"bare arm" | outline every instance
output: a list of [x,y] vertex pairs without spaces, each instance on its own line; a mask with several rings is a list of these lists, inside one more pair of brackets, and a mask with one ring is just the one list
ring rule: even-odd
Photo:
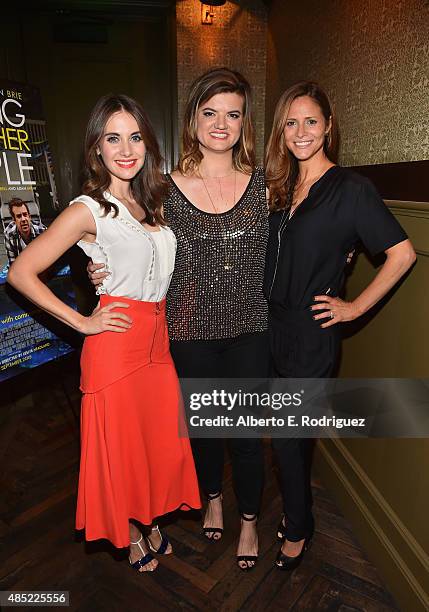
[[[314,301],[320,302],[310,308],[314,311],[323,310],[329,311],[314,315],[315,320],[330,318],[328,322],[323,323],[320,327],[328,327],[340,322],[353,320],[365,313],[384,297],[416,260],[415,252],[410,240],[404,240],[385,251],[387,259],[371,283],[351,302],[344,301],[339,298],[322,295],[315,296]],[[335,316],[331,319],[331,313]]]
[[75,329],[86,334],[95,334],[106,330],[115,331],[126,331],[131,321],[125,314],[109,311],[113,308],[118,306],[129,307],[124,303],[116,302],[98,310],[89,317],[83,316],[64,303],[39,279],[39,275],[52,265],[62,254],[81,239],[97,235],[94,219],[88,209],[83,203],[76,203],[61,213],[48,229],[31,242],[15,261],[8,272],[8,282],[35,304],[58,319]]

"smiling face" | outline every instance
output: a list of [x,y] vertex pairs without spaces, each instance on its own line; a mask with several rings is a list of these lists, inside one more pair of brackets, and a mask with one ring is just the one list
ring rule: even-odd
[[30,215],[26,205],[24,204],[12,207],[12,215],[19,233],[24,239],[28,239],[30,235]]
[[97,148],[97,153],[100,154],[103,161],[112,178],[112,184],[118,181],[131,181],[141,169],[144,164],[146,150],[138,124],[135,118],[130,114],[122,110],[111,115],[106,124],[101,138]]
[[240,138],[243,120],[243,109],[244,101],[242,96],[236,93],[220,93],[215,95],[201,105],[197,112],[197,122],[196,131],[201,150],[207,149],[214,152],[224,152],[233,148]]
[[298,161],[306,161],[310,159],[326,156],[323,148],[326,136],[331,127],[331,120],[327,121],[324,116],[321,108],[314,99],[309,96],[301,96],[294,99],[290,106],[286,121],[284,132],[285,143],[290,152],[296,157]]

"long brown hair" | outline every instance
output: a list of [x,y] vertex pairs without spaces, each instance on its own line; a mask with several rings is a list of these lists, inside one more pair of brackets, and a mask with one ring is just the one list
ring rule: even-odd
[[256,164],[255,155],[254,132],[251,113],[251,90],[249,82],[239,72],[225,68],[216,68],[206,72],[194,81],[190,89],[185,109],[182,142],[182,150],[178,164],[179,171],[184,175],[196,173],[204,155],[200,150],[197,135],[197,114],[200,107],[215,95],[222,93],[236,93],[243,98],[243,118],[241,134],[233,149],[233,169],[250,174],[254,169]]
[[338,130],[335,112],[327,94],[317,83],[308,81],[301,81],[288,88],[281,96],[277,104],[274,116],[272,130],[267,144],[265,165],[267,185],[269,189],[269,206],[272,211],[287,209],[291,207],[294,190],[299,173],[298,162],[294,155],[289,151],[285,143],[284,132],[290,107],[295,99],[302,96],[309,96],[318,104],[326,121],[331,121],[331,126],[324,142],[324,152],[330,161],[336,162],[338,150]]
[[142,168],[130,182],[131,192],[135,200],[141,207],[145,214],[145,222],[150,226],[165,225],[162,215],[162,203],[168,192],[168,186],[160,170],[160,165],[162,160],[157,140],[153,129],[145,112],[138,102],[125,95],[107,94],[99,99],[92,111],[87,126],[84,148],[85,164],[84,171],[85,181],[82,189],[84,194],[94,198],[105,210],[107,215],[113,208],[115,216],[119,213],[117,205],[105,199],[104,194],[108,189],[111,182],[111,176],[97,152],[97,148],[103,135],[106,124],[113,114],[123,110],[133,116],[137,123],[146,149],[145,160]]

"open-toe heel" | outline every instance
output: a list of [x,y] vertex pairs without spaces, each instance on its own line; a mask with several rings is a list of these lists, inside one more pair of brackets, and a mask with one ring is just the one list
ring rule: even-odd
[[167,548],[169,544],[169,539],[162,533],[157,525],[152,527],[152,532],[156,531],[158,533],[160,540],[160,544],[157,549],[153,546],[150,540],[150,535],[145,538],[148,545],[151,551],[159,555],[169,554],[173,553],[171,549],[168,553]]
[[[131,556],[129,557],[129,561],[132,568],[138,571],[149,563],[154,559],[153,555],[149,552],[145,552],[141,544],[143,538],[142,534],[140,538],[137,542],[130,541],[130,544],[138,546],[142,554],[141,558],[134,562],[131,561]],[[149,570],[145,571],[154,571],[156,568]]]
[[[204,527],[202,528],[204,536],[209,540],[215,542],[220,540],[223,534],[223,528],[217,527]],[[221,492],[213,494],[208,494],[208,500],[209,504],[213,499],[214,500],[222,496]],[[217,535],[220,537],[213,537]]]
[[[236,559],[238,567],[243,571],[250,571],[255,567],[258,560],[258,555],[236,555]],[[257,515],[255,514],[249,517],[243,514],[240,514],[242,520],[251,522],[252,521],[257,521]],[[245,561],[245,567],[239,564]]]

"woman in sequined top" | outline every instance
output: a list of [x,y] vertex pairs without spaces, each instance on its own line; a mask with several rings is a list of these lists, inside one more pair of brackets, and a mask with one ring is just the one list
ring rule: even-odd
[[[269,351],[267,339],[267,305],[262,291],[265,255],[268,236],[268,215],[263,168],[256,168],[251,113],[250,85],[241,74],[223,68],[209,71],[197,79],[191,87],[185,111],[182,154],[177,168],[168,178],[171,187],[169,196],[164,203],[164,215],[177,239],[176,264],[167,299],[167,313],[172,355],[180,377],[199,378],[255,378],[269,375]],[[256,564],[258,548],[256,525],[263,485],[263,459],[261,439],[229,439],[234,485],[241,519],[241,533],[237,553],[238,566],[245,571]],[[219,540],[223,529],[222,504],[222,485],[224,461],[224,440],[195,438],[192,445],[200,483],[209,500],[202,529],[208,539]]]

